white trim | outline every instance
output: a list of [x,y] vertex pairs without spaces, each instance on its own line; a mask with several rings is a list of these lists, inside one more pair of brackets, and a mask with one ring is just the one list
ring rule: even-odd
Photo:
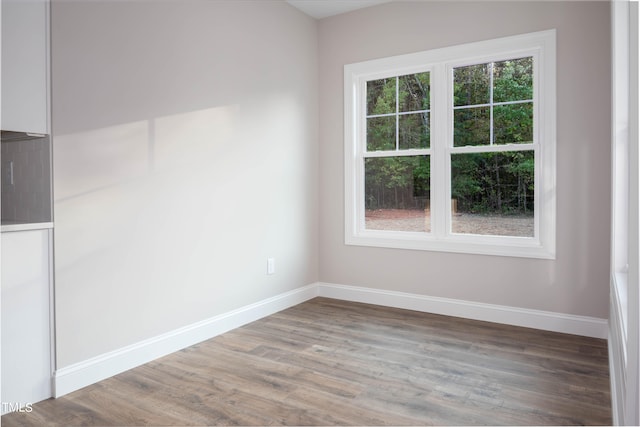
[[318,296],[385,306],[491,322],[570,334],[606,339],[608,335],[608,324],[606,319],[513,307],[407,293],[369,288],[351,286],[328,283],[318,283]]
[[612,134],[612,164],[611,234],[610,327],[609,356],[613,420],[616,425],[638,425],[640,421],[638,402],[640,398],[639,379],[640,360],[639,277],[638,265],[640,260],[638,241],[639,233],[639,189],[638,164],[640,157],[638,150],[638,71],[639,39],[638,32],[639,12],[638,3],[633,1],[611,1],[612,70]]
[[[548,259],[555,259],[556,215],[555,181],[556,165],[556,100],[556,35],[555,30],[543,31],[350,64],[344,65],[344,100],[345,244],[352,245]],[[371,230],[364,228],[364,174],[362,158],[413,155],[396,150],[367,152],[365,122],[362,118],[366,116],[366,81],[429,71],[431,84],[430,120],[431,124],[431,143],[429,149],[420,150],[431,156],[431,232],[423,233]],[[521,151],[535,151],[535,224],[533,237],[500,236],[457,234],[450,231],[451,214],[450,209],[450,157],[451,153]],[[478,147],[453,147],[453,108],[451,96],[453,83],[449,77],[454,66],[466,65],[503,60],[523,56],[534,57],[534,134],[532,143],[518,145],[494,145]]]
[[608,347],[608,355],[610,375],[610,388],[611,398],[612,420],[612,425],[617,426],[622,425],[620,421],[623,416],[623,409],[620,407],[621,403],[619,396],[621,388],[620,383],[621,378],[616,371],[617,366],[613,361],[613,357],[615,357],[615,353],[610,340]]
[[49,348],[50,352],[49,387],[49,398],[54,396],[55,385],[53,380],[56,366],[56,348],[55,307],[55,275],[54,252],[54,233],[53,229],[49,229],[47,234],[48,242],[48,273],[49,287],[48,291],[49,307]]
[[57,398],[74,391],[161,357],[206,340],[287,308],[294,306],[317,296],[317,284],[311,284],[240,308],[163,334],[57,370],[54,375],[54,396]]
[[45,222],[43,223],[33,223],[13,224],[9,224],[0,226],[1,233],[9,232],[37,230],[46,229],[54,229],[54,222]]
[[627,344],[624,315],[622,310],[626,300],[623,301],[619,293],[620,289],[618,282],[620,278],[613,273],[611,278],[610,301],[609,335],[608,356],[610,375],[610,383],[612,406],[612,411],[613,425],[620,425],[624,419],[625,409],[625,402],[623,398],[626,394],[626,375],[627,365],[626,361],[627,353]]

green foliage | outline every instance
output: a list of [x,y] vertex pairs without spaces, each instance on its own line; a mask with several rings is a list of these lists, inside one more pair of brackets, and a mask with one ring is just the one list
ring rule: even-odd
[[462,67],[454,68],[454,106],[469,106],[489,103],[490,97],[490,68],[488,63]]
[[396,77],[392,78],[384,79],[367,82],[367,114],[372,115],[387,114],[394,113],[396,109]]
[[395,150],[396,128],[396,121],[395,116],[385,116],[381,117],[367,118],[367,151]]
[[459,109],[454,111],[454,146],[465,146],[488,145],[490,140],[490,109],[487,107],[471,108]]
[[404,156],[398,157],[365,158],[365,200],[367,209],[392,208],[424,208],[424,201],[429,198],[430,184],[430,164],[428,156]]
[[494,107],[494,144],[521,143],[531,143],[533,140],[533,105],[529,103],[504,105]]
[[451,165],[452,185],[452,198],[458,199],[458,210],[462,212],[481,213],[516,214],[533,214],[534,182],[534,151],[515,151],[514,152],[457,154],[452,155]]
[[494,93],[493,91],[494,102],[503,102],[525,100],[529,100],[533,98],[533,71],[532,73],[533,62],[531,57],[516,59],[494,63],[493,71],[494,73]]
[[399,130],[398,141],[399,149],[411,149],[428,148],[430,145],[430,136],[429,113],[425,112],[420,113],[408,114],[399,116],[398,121]]
[[[491,117],[493,117],[493,144],[530,143],[533,139],[533,106],[531,101],[533,94],[532,57],[454,68],[453,80],[454,114],[454,146],[491,145]],[[458,210],[464,212],[512,214],[531,214],[533,210],[534,176],[534,151],[510,151],[499,153],[454,154],[451,159],[452,197],[458,199]],[[371,81],[367,82],[367,116],[367,132],[367,151],[390,151],[430,147],[430,77],[428,72]],[[430,162],[428,156],[398,156],[365,159],[365,195],[367,208],[420,208],[430,197]],[[491,81],[493,81],[493,102],[518,102],[518,104],[477,106],[491,103]]]
[[[520,143],[530,143],[533,139],[533,107],[531,101],[533,93],[532,57],[454,68],[454,105],[458,108],[454,112],[454,146],[459,146]],[[491,102],[495,103],[522,101],[526,102],[516,104],[478,107]],[[493,72],[493,100],[490,92],[491,74]],[[491,139],[491,114],[493,114],[493,143]]]
[[430,105],[430,78],[429,73],[421,73],[417,74],[413,74],[398,77],[399,107],[399,112],[408,112],[428,110]]

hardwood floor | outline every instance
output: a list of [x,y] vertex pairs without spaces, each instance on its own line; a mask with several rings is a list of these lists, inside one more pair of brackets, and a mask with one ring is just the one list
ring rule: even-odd
[[611,425],[607,341],[595,339],[322,298],[317,298],[62,397],[34,404],[32,413],[12,413],[2,417],[2,426],[84,425],[424,425]]

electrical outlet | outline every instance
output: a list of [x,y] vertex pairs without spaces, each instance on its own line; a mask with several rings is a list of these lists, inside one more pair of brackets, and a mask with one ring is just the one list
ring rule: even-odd
[[267,259],[267,274],[271,275],[274,274],[275,274],[275,259],[272,257],[271,257]]

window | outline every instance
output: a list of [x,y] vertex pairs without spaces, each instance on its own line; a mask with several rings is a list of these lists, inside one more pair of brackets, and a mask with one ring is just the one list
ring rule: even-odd
[[345,240],[346,244],[541,258],[555,258],[555,30],[548,31],[345,65]]

